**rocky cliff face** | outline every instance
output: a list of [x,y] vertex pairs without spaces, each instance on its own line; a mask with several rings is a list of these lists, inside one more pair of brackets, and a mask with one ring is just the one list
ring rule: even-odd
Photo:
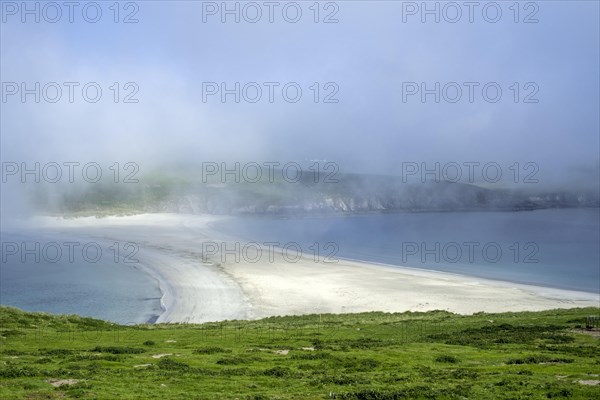
[[350,191],[345,193],[331,193],[320,191],[309,191],[297,196],[280,196],[272,198],[255,194],[244,194],[233,189],[201,193],[174,195],[155,204],[148,205],[144,211],[159,212],[226,214],[295,214],[352,213],[407,211],[411,212],[477,210],[530,210],[548,208],[581,207],[600,207],[600,201],[591,193],[573,193],[557,192],[531,195],[514,191],[485,189],[475,186],[444,183],[411,187],[405,187],[400,190],[389,189],[376,192],[354,193]]
[[200,214],[301,214],[444,211],[477,210],[530,210],[544,208],[585,207],[600,207],[598,190],[541,192],[530,187],[525,190],[488,189],[469,184],[441,182],[435,183],[406,184],[393,177],[358,175],[347,175],[335,183],[316,183],[309,181],[293,183],[286,182],[226,183],[177,182],[173,179],[127,186],[114,184],[108,185],[96,185],[76,190],[70,187],[60,190],[55,185],[45,191],[38,188],[32,195],[37,207],[44,212],[67,213],[71,212],[104,213],[166,212]]

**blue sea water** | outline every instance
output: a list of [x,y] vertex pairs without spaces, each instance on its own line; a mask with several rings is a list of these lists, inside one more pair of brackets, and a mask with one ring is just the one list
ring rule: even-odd
[[[377,214],[311,218],[278,218],[256,217],[234,218],[215,223],[213,228],[240,239],[241,243],[260,242],[296,243],[306,256],[313,256],[317,248],[321,257],[327,256],[331,259],[350,259],[435,270],[521,283],[598,293],[600,288],[600,214],[598,209],[563,209],[525,212],[477,212]],[[126,324],[153,321],[162,312],[158,282],[140,268],[139,264],[124,263],[120,257],[116,262],[109,243],[104,243],[102,257],[96,263],[82,259],[80,247],[72,263],[64,253],[58,262],[50,262],[42,256],[38,262],[29,254],[24,263],[20,256],[6,256],[4,246],[0,268],[0,304],[18,307],[25,310],[88,316]],[[30,232],[10,233],[2,232],[2,243],[62,243],[70,241],[88,242],[75,238],[47,236]],[[46,258],[54,257],[50,251]]]
[[521,283],[598,293],[600,289],[600,209],[556,209],[516,212],[465,212],[376,214],[313,218],[283,218],[249,217],[232,219],[216,223],[214,228],[244,241],[289,243],[297,243],[304,255],[313,256],[318,247],[321,256],[329,256],[332,260],[341,258],[435,270]]
[[[116,259],[109,243],[98,243],[101,249],[100,253],[96,252],[96,242],[66,237],[44,236],[30,232],[11,233],[2,232],[2,254],[0,266],[0,304],[15,307],[29,311],[39,311],[63,314],[74,314],[102,319],[125,324],[141,323],[155,320],[162,311],[160,303],[161,292],[157,281],[140,269],[137,263],[125,263],[121,253]],[[81,243],[72,247],[72,252],[65,243]],[[88,247],[84,258],[83,245],[94,243]],[[18,247],[15,255],[14,250],[13,243]],[[39,243],[39,250],[36,251],[35,243]],[[25,253],[25,261],[21,258]]]

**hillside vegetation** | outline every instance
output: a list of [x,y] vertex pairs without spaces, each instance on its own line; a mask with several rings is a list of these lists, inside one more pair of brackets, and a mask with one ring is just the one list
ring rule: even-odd
[[148,212],[168,212],[192,214],[265,215],[311,215],[386,212],[468,211],[515,211],[553,208],[600,207],[600,199],[596,190],[560,191],[542,190],[535,185],[523,186],[511,189],[502,189],[502,184],[492,189],[466,183],[453,183],[444,181],[408,182],[398,176],[390,176],[338,173],[331,177],[326,174],[318,175],[305,171],[297,181],[282,177],[282,171],[276,171],[272,180],[266,175],[253,182],[237,177],[220,176],[202,177],[199,171],[189,167],[177,170],[157,171],[141,175],[137,183],[100,182],[91,184],[41,184],[29,189],[28,194],[34,208],[41,213],[76,216],[89,215],[118,215]]
[[255,321],[230,321],[198,325],[170,324],[123,326],[88,318],[24,312],[13,308],[0,307],[0,399],[57,399],[61,398],[106,399],[124,398],[197,399],[534,399],[558,398],[593,399],[600,396],[600,348],[598,327],[586,330],[586,317],[600,314],[598,308],[462,316],[440,311],[421,313],[373,313],[276,317]]

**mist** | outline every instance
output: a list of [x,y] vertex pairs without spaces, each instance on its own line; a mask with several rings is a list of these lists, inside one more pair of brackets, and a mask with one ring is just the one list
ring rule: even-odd
[[[505,180],[490,183],[478,175],[470,184],[495,189],[513,188],[534,192],[564,190],[599,190],[599,49],[598,4],[594,2],[545,2],[535,15],[538,23],[515,23],[507,8],[500,22],[488,23],[476,12],[472,24],[464,16],[457,24],[430,18],[422,24],[421,14],[408,15],[400,2],[340,2],[333,18],[337,23],[315,23],[307,4],[301,21],[289,24],[276,12],[272,24],[265,15],[255,24],[218,14],[209,14],[201,2],[141,2],[135,16],[137,23],[114,23],[109,13],[96,24],[78,18],[72,23],[21,23],[18,15],[3,15],[1,65],[3,86],[1,156],[3,163],[95,162],[102,165],[105,176],[113,163],[136,163],[142,176],[180,164],[197,165],[208,162],[299,162],[307,166],[316,159],[335,163],[341,172],[402,177],[407,163],[431,168],[456,163],[500,164]],[[35,95],[10,94],[6,83],[24,83],[28,90],[54,81],[63,91],[58,102],[35,101]],[[21,184],[3,189],[3,207],[23,207]],[[102,97],[95,103],[82,98],[81,88],[90,81],[102,88]],[[502,99],[492,103],[482,97],[481,87],[491,82],[502,88]],[[433,89],[454,82],[438,102],[435,95],[407,94],[409,89]],[[291,82],[303,89],[298,102],[287,101],[280,89]],[[253,83],[237,103],[235,93],[221,97],[222,82],[230,91],[238,81],[240,88]],[[523,185],[524,164],[536,164],[535,185]],[[468,99],[466,82],[477,82],[473,102]],[[78,82],[72,103],[64,82]],[[458,102],[447,101],[457,86],[464,90]],[[516,162],[521,173],[518,179],[506,179]],[[265,82],[277,83],[271,103]],[[263,91],[260,100],[251,103],[257,87]],[[321,9],[320,21],[335,10]]]

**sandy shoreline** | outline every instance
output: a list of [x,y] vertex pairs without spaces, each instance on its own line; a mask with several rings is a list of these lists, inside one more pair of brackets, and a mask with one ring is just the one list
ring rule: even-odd
[[109,217],[101,218],[89,217],[69,219],[49,217],[37,217],[31,220],[29,225],[43,230],[107,243],[118,242],[122,244],[129,242],[135,243],[140,249],[134,257],[139,260],[136,266],[158,281],[162,294],[161,303],[164,312],[153,322],[160,323],[165,322],[196,323],[234,319],[246,319],[248,312],[248,302],[238,284],[218,268],[202,259],[201,250],[201,242],[208,239],[208,223],[217,219],[211,216],[188,216],[176,214],[149,214],[121,217]]
[[202,257],[202,243],[227,241],[231,239],[212,229],[210,225],[222,218],[217,216],[170,214],[145,214],[136,216],[98,218],[92,217],[69,219],[49,217],[35,217],[28,222],[32,228],[103,240],[134,242],[139,245],[140,268],[159,281],[163,295],[162,302],[165,310],[155,322],[183,322],[194,323],[235,319],[253,319],[276,315],[291,315],[317,313],[343,313],[373,311],[389,312],[443,310],[464,314],[477,312],[530,311],[559,308],[600,306],[600,296],[593,293],[571,291],[512,283],[434,271],[342,260],[336,263],[318,262],[305,257],[294,263],[288,262],[276,251],[272,261],[265,257],[253,263],[241,259],[237,263],[231,255],[223,262],[219,254],[213,255],[211,260]]
[[590,293],[524,285],[441,272],[391,266],[376,265],[342,260],[338,263],[325,265],[307,259],[292,265],[280,260],[268,265],[236,263],[226,267],[245,290],[248,297],[255,300],[252,317],[259,318],[275,315],[318,313],[339,313],[377,311],[390,312],[444,310],[461,314],[470,314],[478,312],[533,311],[560,308],[599,306],[598,296]]

